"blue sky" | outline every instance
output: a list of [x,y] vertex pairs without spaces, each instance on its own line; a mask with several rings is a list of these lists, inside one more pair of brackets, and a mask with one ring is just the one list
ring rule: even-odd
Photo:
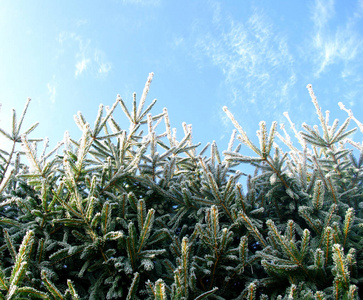
[[[155,73],[148,98],[149,103],[155,98],[159,99],[153,114],[160,113],[164,106],[168,108],[172,126],[177,128],[181,139],[183,131],[181,123],[193,124],[194,141],[204,144],[215,140],[222,150],[226,148],[233,126],[221,108],[226,105],[250,136],[254,136],[261,119],[269,126],[274,120],[288,124],[283,114],[286,110],[297,125],[303,122],[313,125],[319,123],[305,85],[311,83],[322,109],[331,111],[331,118],[345,119],[346,113],[339,109],[338,102],[342,102],[363,122],[363,0],[334,1],[326,0],[290,1],[286,0],[264,1],[220,1],[122,0],[96,1],[0,1],[0,102],[2,106],[0,114],[0,126],[10,131],[10,111],[13,106],[20,115],[28,96],[32,98],[26,125],[40,121],[39,127],[31,137],[49,137],[53,146],[63,138],[64,131],[69,130],[72,137],[78,138],[80,133],[73,120],[73,115],[81,110],[92,125],[100,103],[112,106],[118,93],[130,106],[133,91],[140,97],[149,72]],[[129,124],[118,107],[119,120],[126,130]]]

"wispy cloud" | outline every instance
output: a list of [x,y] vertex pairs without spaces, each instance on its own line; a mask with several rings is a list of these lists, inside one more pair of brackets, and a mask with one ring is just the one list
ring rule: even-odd
[[54,102],[55,104],[56,98],[56,86],[50,83],[47,83],[48,92],[49,98],[53,104]]
[[[232,16],[221,4],[221,0],[212,2],[213,14],[208,17],[212,21],[208,27],[203,26],[203,21],[195,22],[194,31],[194,55],[201,68],[214,66],[224,77],[220,88],[225,96],[220,106],[227,104],[235,113],[237,119],[250,118],[251,113],[256,119],[275,120],[285,122],[281,112],[286,111],[295,112],[298,117],[309,109],[298,91],[302,91],[304,86],[314,78],[316,83],[328,78],[335,82],[327,85],[327,91],[339,93],[339,98],[353,106],[357,106],[355,99],[363,90],[363,77],[361,70],[363,63],[363,32],[361,31],[363,19],[363,0],[357,0],[353,3],[353,7],[342,14],[338,5],[334,0],[311,0],[310,14],[304,21],[305,28],[298,32],[294,32],[281,27],[280,21],[269,17],[269,12],[257,6],[246,7],[251,13],[241,18]],[[225,126],[230,125],[222,115],[218,114],[219,121]],[[292,21],[286,17],[285,25]]]
[[[353,32],[348,29],[341,29],[343,30],[338,30],[332,35],[323,36],[322,34],[317,34],[314,43],[315,48],[320,53],[317,53],[316,60],[318,67],[315,74],[318,76],[325,71],[328,66],[339,62],[348,63],[354,60],[359,52],[359,50],[361,47],[361,43],[357,36]],[[343,74],[347,74],[350,72],[347,70],[343,70]]]
[[111,65],[107,60],[105,57],[105,54],[101,51],[97,49],[97,50],[94,51],[94,61],[96,65],[97,69],[97,72],[100,74],[107,74],[111,69]]
[[74,67],[75,65],[74,76],[77,77],[87,72],[95,76],[104,76],[112,69],[112,65],[110,61],[108,61],[106,54],[101,50],[93,46],[90,39],[85,39],[81,36],[74,33],[63,32],[59,34],[58,39],[59,44],[63,46],[67,43],[76,43],[75,60]]
[[75,25],[78,27],[84,26],[84,25],[88,24],[88,20],[86,19],[78,19],[77,21],[76,19]]
[[90,59],[82,58],[84,59],[80,59],[82,60],[76,62],[75,67],[76,68],[75,71],[75,77],[79,76],[80,75],[87,69],[87,65],[90,63]]
[[121,0],[120,2],[124,4],[130,4],[137,5],[148,6],[153,5],[151,6],[159,5],[161,1],[159,0]]
[[348,107],[353,107],[355,106],[358,93],[358,91],[356,90],[352,90],[350,91],[344,95],[344,101],[342,101],[346,103],[350,106]]
[[291,88],[295,85],[296,77],[293,67],[294,59],[290,52],[286,37],[275,30],[273,25],[263,11],[255,9],[249,18],[244,22],[235,20],[231,16],[227,16],[227,26],[225,22],[226,18],[225,15],[223,23],[220,17],[220,9],[217,5],[216,13],[217,15],[213,18],[215,27],[210,31],[200,36],[195,45],[197,52],[202,58],[207,57],[207,65],[211,62],[223,72],[227,88],[234,104],[247,101],[251,104],[255,104],[259,100],[264,99],[266,107],[271,106],[270,113],[277,106],[284,102],[290,101],[289,98],[291,92]]
[[172,40],[173,44],[172,45],[176,47],[180,46],[184,41],[184,38],[180,36],[176,37],[175,35]]
[[[326,1],[320,0],[316,0],[311,12],[311,20],[313,21],[314,31],[312,35],[313,55],[313,60],[316,67],[315,72],[315,76],[318,77],[327,70],[329,66],[341,63],[345,67],[341,72],[342,77],[344,78],[351,74],[355,64],[350,64],[356,59],[358,55],[362,54],[362,37],[359,32],[360,32],[355,26],[355,18],[359,18],[359,14],[357,14],[357,10],[345,21],[345,25],[337,27],[332,30],[329,21],[333,19],[335,14],[335,4],[333,0]],[[356,6],[360,6],[358,2]]]
[[333,16],[335,12],[334,5],[334,0],[327,0],[323,1],[319,0],[316,0],[314,6],[312,7],[311,18],[315,26],[320,30],[325,27],[328,22]]

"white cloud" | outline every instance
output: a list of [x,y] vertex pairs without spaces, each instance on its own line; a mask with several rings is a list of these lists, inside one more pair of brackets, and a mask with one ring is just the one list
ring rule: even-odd
[[88,24],[88,20],[86,19],[78,19],[76,22],[76,26],[79,27],[83,26],[87,24]]
[[311,18],[313,22],[315,27],[319,29],[323,28],[333,16],[335,12],[334,7],[334,0],[316,0],[312,10]]
[[184,38],[182,37],[173,37],[173,46],[177,47],[181,45],[184,41]]
[[48,92],[49,96],[52,103],[55,103],[56,92],[56,88],[55,85],[54,85],[50,83],[47,84]]
[[311,18],[314,26],[314,31],[312,35],[313,54],[312,58],[316,67],[315,72],[315,76],[318,77],[327,70],[329,66],[342,63],[345,69],[341,72],[344,79],[348,74],[352,74],[351,68],[354,67],[352,63],[362,51],[362,39],[355,27],[355,20],[358,16],[356,11],[347,19],[344,26],[341,26],[331,30],[332,26],[328,22],[334,18],[334,1],[330,0],[329,1],[317,0],[312,10],[312,14]]
[[90,39],[85,39],[81,36],[74,33],[61,32],[58,37],[58,41],[63,48],[67,46],[72,46],[72,42],[76,43],[77,47],[75,51],[75,67],[74,74],[77,78],[87,70],[87,73],[94,76],[105,75],[111,70],[112,66],[111,62],[109,62],[105,53],[101,50],[95,47],[93,47]]
[[221,8],[221,3],[217,2],[211,2],[210,4],[213,10],[213,21],[214,23],[218,23],[220,22],[222,17]]
[[358,91],[356,90],[352,90],[350,91],[344,95],[345,100],[349,105],[351,107],[355,106],[356,102],[355,100],[357,99]]
[[106,64],[102,63],[103,64],[100,64],[98,71],[101,74],[106,74],[111,70],[111,66],[110,64]]
[[286,38],[275,30],[273,25],[265,15],[263,11],[255,10],[247,21],[243,22],[237,21],[228,16],[223,19],[229,21],[227,26],[216,17],[215,27],[211,31],[200,37],[196,43],[196,51],[203,61],[207,57],[211,62],[223,72],[225,79],[225,83],[230,93],[229,97],[233,98],[232,103],[239,101],[247,101],[252,104],[256,103],[256,100],[264,99],[267,105],[275,106],[282,101],[288,101],[291,89],[294,85],[296,81],[296,76],[293,69],[294,59],[290,53]]
[[264,20],[264,16],[257,12],[256,12],[248,19],[248,24],[251,29],[256,40],[262,42],[266,41],[266,39],[270,38],[271,34],[271,27],[273,26]]
[[145,6],[154,6],[159,5],[161,1],[159,0],[121,0],[121,3],[126,4],[140,5]]
[[[347,28],[346,29],[338,30],[333,34],[327,34],[317,33],[314,42],[314,46],[316,51],[315,56],[315,60],[318,67],[315,73],[316,76],[318,76],[325,71],[328,66],[334,64],[342,62],[344,63],[348,63],[356,58],[362,46],[360,39],[355,33],[355,32]],[[344,73],[348,74],[350,70],[345,70]]]
[[103,52],[97,49],[94,52],[94,60],[95,64],[97,67],[97,72],[100,74],[107,74],[111,69],[111,64],[106,60],[105,55]]
[[78,61],[75,65],[76,69],[75,71],[75,75],[76,77],[80,75],[87,69],[87,65],[90,63],[90,59],[83,58],[82,60]]
[[[292,92],[306,84],[305,80],[314,76],[318,77],[324,73],[332,79],[340,75],[344,82],[344,86],[331,84],[339,92],[354,105],[354,99],[359,93],[349,91],[362,91],[363,78],[361,71],[363,52],[362,22],[363,12],[363,0],[355,1],[355,7],[338,14],[334,0],[314,0],[310,15],[306,18],[310,23],[305,23],[301,31],[295,32],[289,29],[279,28],[281,19],[274,22],[267,16],[268,12],[258,8],[254,9],[247,19],[234,17],[222,10],[220,5],[221,1],[212,3],[213,11],[209,17],[212,21],[208,27],[203,26],[204,22],[200,20],[194,21],[193,32],[195,37],[193,53],[201,68],[212,66],[223,74],[222,88],[224,93],[223,102],[229,104],[234,112],[233,106],[238,106],[242,114],[248,115],[252,112],[256,118],[274,119],[284,121],[280,111],[306,111],[305,103],[296,99],[301,99],[300,94]],[[227,125],[226,120],[221,117],[221,124]],[[326,72],[333,69],[335,74]],[[301,39],[302,33],[306,38]]]

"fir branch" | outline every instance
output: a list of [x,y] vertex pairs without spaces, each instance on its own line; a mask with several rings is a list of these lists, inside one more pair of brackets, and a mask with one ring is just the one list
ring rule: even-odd
[[[156,104],[157,100],[155,98],[152,102],[146,109],[143,113],[138,115],[138,119],[137,121],[141,123],[142,123],[142,122],[144,118],[150,111],[155,104]],[[158,120],[161,120],[161,118],[163,115],[164,114],[160,114],[156,116],[155,115],[153,119],[152,117],[153,120],[156,117],[160,119]],[[141,104],[140,102],[139,106]]]
[[11,179],[15,172],[15,170],[11,170],[8,174],[4,173],[6,172],[6,168],[5,171],[3,174],[4,174],[1,179],[0,184],[0,194],[2,194],[5,189],[7,186],[7,185]]
[[347,237],[350,230],[353,224],[354,220],[354,210],[351,206],[347,211],[345,215],[345,217],[343,225],[343,234],[344,236],[343,247],[345,247],[347,241]]
[[[27,98],[27,100],[21,116],[19,121],[18,126],[14,126],[16,127],[15,133],[14,131],[14,136],[18,136],[23,122],[28,108],[31,100],[31,98]],[[26,132],[25,134],[27,134]]]
[[9,284],[5,274],[3,270],[2,269],[1,267],[0,270],[0,282],[1,290],[7,290],[5,291],[9,292]]
[[68,291],[70,292],[72,299],[73,300],[79,300],[80,298],[78,294],[77,293],[72,281],[68,279],[67,282],[68,287]]
[[[110,298],[144,299],[146,290],[152,299],[206,298],[229,299],[255,298],[258,290],[261,300],[283,293],[280,298],[356,298],[362,262],[361,247],[361,207],[363,153],[357,160],[344,142],[355,129],[349,130],[349,121],[354,119],[351,111],[341,127],[336,119],[329,127],[329,111],[323,116],[311,89],[311,96],[323,130],[304,124],[305,132],[299,134],[286,113],[301,149],[294,146],[291,138],[282,125],[283,138],[276,130],[276,121],[268,132],[265,122],[261,122],[258,134],[260,148],[255,146],[229,111],[225,110],[235,126],[223,161],[215,140],[197,154],[191,126],[183,122],[184,137],[178,142],[175,128],[171,128],[167,109],[156,115],[150,114],[155,100],[144,110],[150,79],[138,104],[134,93],[132,112],[128,111],[119,94],[111,109],[106,105],[106,118],[100,105],[92,131],[80,111],[74,119],[83,132],[80,141],[73,141],[66,132],[63,143],[47,154],[47,139],[38,159],[37,145],[28,138],[24,149],[29,159],[30,170],[19,160],[23,152],[15,152],[15,146],[20,140],[20,127],[14,114],[11,136],[0,128],[0,132],[14,143],[10,153],[0,150],[0,194],[2,198],[0,223],[4,231],[0,275],[1,298],[97,299]],[[235,169],[240,162],[247,162],[256,167],[256,173],[247,177],[247,194],[243,194],[240,178],[243,173]],[[113,114],[118,102],[130,122],[130,131],[123,131]],[[34,229],[34,236],[20,259],[18,245],[23,233]],[[241,151],[241,142],[234,146],[236,138],[253,150],[257,157],[248,157]],[[283,152],[275,142],[276,135],[291,151]],[[72,282],[62,283],[65,274],[72,274]],[[362,144],[347,140],[354,147],[362,151]],[[140,289],[138,283],[149,279],[145,288]],[[24,133],[28,134],[38,127],[36,123]],[[157,132],[163,119],[166,129]],[[55,154],[62,145],[64,149],[63,154]],[[282,290],[281,281],[288,285]],[[210,155],[205,151],[211,145]]]
[[22,145],[28,159],[34,171],[38,173],[40,175],[42,175],[42,169],[40,165],[36,156],[36,153],[34,149],[29,143],[27,138],[26,135],[22,135],[21,139],[22,141]]
[[120,104],[122,109],[129,120],[131,124],[132,123],[134,122],[124,102],[121,98],[119,94],[117,98],[117,99]]
[[336,280],[344,282],[343,283],[345,288],[348,288],[350,279],[349,276],[346,259],[344,255],[343,248],[338,244],[334,244],[333,247],[333,258],[335,267],[334,270],[336,273]]
[[264,247],[268,246],[264,238],[257,228],[251,221],[251,220],[244,212],[240,212],[239,215],[239,216],[245,225],[247,225],[246,227],[258,240],[263,246]]
[[218,292],[218,287],[214,287],[214,288],[208,291],[203,293],[194,299],[195,300],[199,300],[207,298],[211,295],[214,294],[217,290]]
[[42,279],[44,284],[47,289],[53,296],[56,300],[64,300],[64,296],[62,294],[55,286],[47,277],[47,275],[45,271],[43,270],[41,273]]
[[19,298],[17,299],[22,299],[20,298],[21,296],[25,297],[23,299],[34,299],[36,298],[41,299],[45,299],[49,300],[49,296],[47,294],[36,289],[31,287],[21,287],[17,289],[16,293]]
[[309,84],[308,83],[307,88],[311,97],[312,101],[314,105],[323,129],[323,132],[325,140],[329,143],[330,141],[329,142],[328,130],[327,125],[318,103],[315,95],[313,91],[312,86],[313,85]]
[[7,247],[14,262],[16,261],[17,254],[11,238],[7,229],[3,229],[4,236],[6,243]]
[[128,292],[126,300],[133,300],[135,296],[138,286],[140,278],[140,276],[138,272],[137,272],[133,274],[135,275],[134,276]]
[[[290,245],[288,245],[287,241],[281,236],[272,220],[268,220],[267,219],[266,224],[269,228],[274,236],[279,242],[279,245],[297,267],[299,267],[309,276],[308,272],[304,266],[302,262],[302,257],[298,257],[297,254],[297,250],[294,243],[290,240]],[[288,268],[292,268],[292,265],[291,267]]]
[[355,121],[359,128],[362,133],[363,133],[363,124],[356,119],[353,114],[351,110],[349,108],[349,110],[345,108],[344,104],[341,102],[338,103],[338,104],[341,110],[343,110],[347,112],[349,117],[354,121]]
[[95,140],[102,129],[103,128],[107,128],[105,127],[106,123],[111,116],[115,109],[117,105],[118,101],[118,99],[117,98],[115,102],[112,106],[110,110],[108,110],[106,116],[103,118],[99,118],[101,119],[98,124],[97,122],[98,127],[95,127],[94,130],[93,135],[93,137]]
[[321,181],[316,181],[314,189],[312,202],[314,209],[318,211],[319,210],[322,208],[324,201],[324,189],[321,183]]
[[135,115],[135,116],[139,117],[141,113],[146,100],[147,95],[149,91],[150,85],[153,78],[154,74],[153,72],[150,72],[146,82],[145,85],[140,101],[137,112]]
[[12,270],[11,275],[9,280],[10,284],[9,290],[11,291],[13,286],[17,287],[23,278],[24,275],[28,264],[28,255],[30,251],[33,241],[34,232],[32,231],[28,231],[24,237],[19,249],[18,254],[17,252],[15,263]]
[[154,219],[155,210],[154,209],[150,209],[145,219],[145,221],[143,225],[138,244],[138,248],[137,253],[141,253],[140,252],[144,246],[147,240],[150,235],[151,229],[153,225]]
[[261,157],[262,157],[262,153],[261,152],[250,140],[245,132],[236,120],[232,114],[232,112],[231,114],[226,106],[224,106],[223,109],[227,115],[231,120],[233,124],[239,132],[240,133],[242,138],[242,142],[249,146],[251,149],[252,150]]

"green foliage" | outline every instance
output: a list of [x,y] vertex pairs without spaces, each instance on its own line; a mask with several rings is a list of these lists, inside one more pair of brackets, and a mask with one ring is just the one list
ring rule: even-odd
[[[259,146],[255,145],[229,111],[223,108],[235,126],[227,151],[221,154],[215,142],[200,150],[192,140],[192,126],[183,124],[184,136],[179,140],[171,127],[167,109],[155,116],[150,113],[155,101],[145,108],[146,98],[152,78],[151,73],[138,105],[134,94],[131,111],[119,95],[111,108],[100,105],[93,128],[79,111],[74,120],[82,132],[80,140],[71,139],[68,132],[54,150],[48,151],[48,141],[39,151],[39,140],[32,140],[28,136],[38,124],[20,134],[29,99],[18,123],[14,110],[11,134],[1,128],[0,133],[13,142],[10,152],[0,151],[0,224],[2,231],[0,238],[0,299],[7,299],[233,299],[358,299],[359,288],[362,284],[363,249],[362,194],[363,145],[348,139],[355,129],[348,129],[351,118],[359,123],[351,114],[339,129],[337,119],[330,126],[328,115],[323,116],[310,85],[309,91],[318,114],[320,128],[303,124],[304,131],[299,132],[286,114],[299,146],[294,145],[283,125],[279,134],[275,121],[269,129],[261,121],[258,133]],[[240,181],[244,174],[239,170],[241,162],[256,166],[255,174],[247,176],[247,191],[243,191]],[[128,129],[122,129],[115,119],[115,111],[119,105],[131,125]],[[245,145],[256,155],[251,157],[240,153]]]

